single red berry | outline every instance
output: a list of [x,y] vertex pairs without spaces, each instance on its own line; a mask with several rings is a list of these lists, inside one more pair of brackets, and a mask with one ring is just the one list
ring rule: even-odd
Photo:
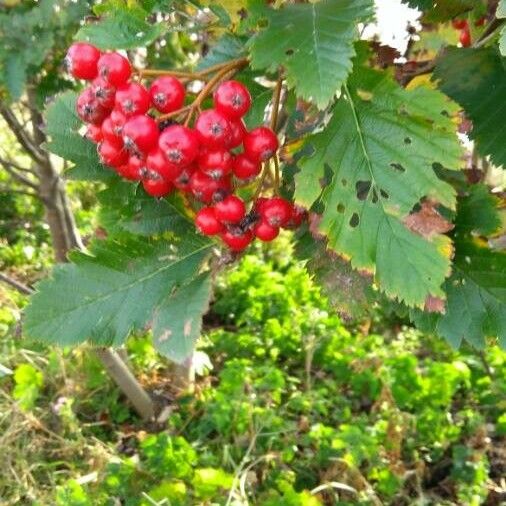
[[98,148],[98,152],[101,163],[113,167],[117,167],[125,164],[128,160],[128,155],[127,151],[123,147],[122,142],[118,142],[110,140],[105,140],[99,144]]
[[122,136],[126,149],[133,153],[141,153],[146,154],[158,145],[159,133],[158,127],[156,121],[148,115],[137,115],[129,119],[123,127]]
[[251,243],[253,239],[253,233],[249,230],[244,231],[238,227],[231,227],[221,234],[221,238],[226,245],[232,250],[238,252],[243,250]]
[[475,26],[478,27],[484,26],[487,20],[486,16],[482,16],[477,20],[475,22]]
[[121,142],[122,140],[121,135],[118,135],[109,115],[103,122],[101,126],[101,130],[103,139],[108,140],[115,142]]
[[158,173],[154,172],[148,171],[146,175],[142,178],[142,183],[145,190],[149,195],[159,198],[165,196],[171,192],[173,188],[172,184],[168,181],[162,178]]
[[159,111],[163,113],[169,113],[178,110],[183,106],[185,97],[185,89],[182,83],[174,77],[170,76],[163,76],[154,80],[150,87],[149,92],[152,104]]
[[298,205],[292,205],[292,211],[291,216],[288,222],[284,226],[284,228],[293,229],[297,228],[301,225],[303,221],[307,219],[307,210],[302,207]]
[[229,121],[231,129],[231,134],[229,143],[227,147],[230,149],[236,148],[242,144],[245,135],[246,135],[247,131],[246,127],[242,119],[232,120]]
[[117,173],[126,179],[132,181],[138,181],[142,179],[142,175],[145,171],[143,160],[136,157],[130,157],[127,163],[119,166],[115,168]]
[[109,52],[102,55],[97,62],[98,74],[109,82],[113,87],[118,87],[126,83],[131,74],[131,66],[127,58],[116,52]]
[[254,203],[253,208],[259,215],[262,211],[265,205],[270,199],[266,197],[258,197]]
[[99,143],[103,140],[103,136],[102,131],[103,124],[102,122],[102,127],[98,125],[90,124],[88,125],[87,130],[85,136],[86,138],[95,143]]
[[187,166],[197,158],[199,151],[199,143],[197,135],[192,129],[181,125],[171,125],[162,132],[159,139],[159,147],[164,153],[169,163],[181,167]]
[[230,180],[226,178],[220,180],[216,180],[205,174],[200,171],[195,171],[192,175],[189,184],[190,190],[196,199],[200,201],[208,204],[212,202],[218,202],[231,192],[231,187]]
[[208,236],[215,235],[221,233],[224,229],[222,224],[216,217],[215,213],[215,209],[211,207],[204,207],[197,212],[195,220],[195,224],[198,231],[203,234]]
[[99,104],[90,88],[86,88],[78,97],[76,104],[76,111],[81,120],[87,123],[91,123],[97,125],[101,124],[108,114],[108,110]]
[[229,151],[225,149],[217,149],[215,150],[205,150],[199,155],[198,163],[200,170],[215,179],[219,179],[232,172],[233,157]]
[[219,85],[214,94],[214,103],[216,110],[220,112],[230,119],[237,119],[243,117],[248,111],[251,104],[251,96],[246,86],[237,81],[231,80],[223,82]]
[[255,177],[259,175],[261,171],[261,163],[250,160],[245,154],[240,154],[235,157],[233,165],[233,172],[236,177],[243,180],[248,180]]
[[460,35],[459,40],[463,48],[465,48],[470,47],[472,42],[471,37],[471,33],[469,29],[465,29],[460,32]]
[[467,20],[463,19],[454,19],[452,22],[453,29],[460,30],[467,28],[468,27],[468,23]]
[[279,227],[274,226],[270,225],[267,221],[261,220],[256,224],[254,229],[254,233],[257,238],[265,242],[269,242],[275,239],[279,234]]
[[173,181],[174,186],[178,189],[183,192],[190,192],[191,190],[190,184],[192,175],[197,171],[196,165],[190,165],[183,168],[180,173]]
[[81,42],[78,42],[71,45],[67,53],[65,60],[65,66],[75,79],[93,80],[98,74],[97,64],[101,55],[100,51],[94,46],[90,44]]
[[243,142],[245,154],[252,160],[259,161],[265,161],[272,157],[276,152],[279,146],[278,138],[274,132],[269,127],[257,127],[245,135]]
[[284,199],[280,197],[274,197],[262,203],[258,210],[259,215],[270,225],[277,227],[284,226],[288,223],[292,215],[292,205]]
[[117,89],[115,97],[115,107],[128,117],[141,114],[145,114],[148,110],[150,106],[150,99],[149,94],[145,87],[140,84],[135,82],[131,82],[123,85]]
[[215,205],[215,214],[217,219],[222,223],[237,224],[243,219],[246,213],[246,208],[242,199],[234,195],[229,195]]
[[115,98],[115,94],[116,90],[110,83],[101,77],[97,77],[92,81],[91,85],[91,89],[95,97],[99,104],[108,109],[112,109],[114,105]]
[[112,123],[114,129],[117,135],[121,136],[123,128],[128,118],[120,111],[116,109],[113,109],[110,114],[111,123]]
[[203,146],[207,148],[226,148],[230,142],[231,136],[231,127],[229,121],[224,115],[213,109],[209,109],[200,114],[195,124],[195,129]]
[[183,169],[180,167],[175,166],[169,163],[163,153],[158,147],[150,151],[146,159],[146,168],[151,171],[155,172],[159,174],[165,179],[169,181],[174,181],[181,173]]

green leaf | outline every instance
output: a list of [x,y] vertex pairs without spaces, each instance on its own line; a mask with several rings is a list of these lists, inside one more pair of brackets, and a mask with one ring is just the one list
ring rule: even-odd
[[110,183],[106,189],[100,193],[98,197],[101,204],[99,212],[99,222],[111,233],[126,231],[135,234],[149,236],[162,234],[168,232],[178,235],[194,232],[194,225],[185,214],[180,196],[173,194],[163,199],[155,199],[145,193],[141,187],[127,181],[119,180],[115,183]]
[[79,130],[82,126],[82,122],[77,115],[75,107],[77,98],[77,94],[73,92],[66,92],[58,97],[54,103],[49,106],[46,112],[46,132],[49,138],[46,148],[53,153],[75,164],[74,168],[70,170],[70,177],[74,179],[91,180],[106,180],[114,177],[114,173],[106,168],[100,163],[95,145],[80,134]]
[[[449,239],[436,231],[427,238],[413,232],[403,223],[419,202],[426,197],[452,209],[455,205],[455,193],[452,187],[438,178],[432,169],[436,163],[452,169],[458,166],[461,152],[448,111],[452,111],[452,105],[437,91],[422,87],[408,91],[398,86],[388,74],[369,69],[358,69],[350,79],[350,84],[334,107],[331,118],[323,131],[308,138],[305,148],[314,150],[311,155],[303,157],[300,163],[300,173],[296,175],[296,200],[308,208],[320,198],[324,208],[319,230],[328,237],[328,246],[349,260],[354,268],[372,272],[381,289],[390,297],[395,297],[409,305],[422,307],[427,295],[443,296],[441,285],[450,272],[451,243]],[[322,193],[321,184],[325,185]]]
[[209,273],[204,273],[181,287],[173,294],[168,295],[157,308],[153,323],[154,345],[159,352],[176,362],[181,363],[190,357],[194,350],[196,341],[200,335],[203,315],[207,310],[211,293],[211,278]]
[[26,63],[21,55],[13,52],[5,61],[4,78],[7,88],[12,99],[15,100],[19,99],[23,91],[26,78],[26,73],[27,67]]
[[424,13],[423,20],[427,22],[434,22],[447,21],[453,18],[468,12],[475,7],[475,3],[479,3],[472,0],[439,0],[436,2],[433,0],[402,0],[411,7],[419,9]]
[[155,240],[132,236],[126,236],[93,243],[90,254],[78,253],[71,256],[74,263],[55,267],[52,277],[37,284],[37,291],[26,310],[25,331],[31,338],[63,345],[77,344],[88,339],[93,343],[101,345],[121,345],[131,331],[145,327],[169,294],[176,293],[180,285],[189,283],[197,274],[211,247],[209,240],[188,232],[179,241]]
[[203,70],[210,67],[241,56],[245,53],[245,49],[243,41],[241,38],[227,33],[220,38],[217,42],[210,50],[205,57],[200,60],[196,70]]
[[473,123],[473,127],[470,137],[474,140],[480,153],[484,156],[490,156],[496,166],[506,166],[506,144],[503,140],[506,136],[506,126],[503,120],[506,104],[506,58],[501,58],[495,48],[468,49],[458,49],[451,46],[438,61],[434,75],[440,89],[450,97],[461,105]]
[[153,25],[146,22],[145,17],[145,13],[141,10],[129,10],[125,8],[123,9],[115,9],[111,12],[109,12],[98,22],[82,27],[75,36],[76,40],[87,41],[95,45],[101,49],[132,49],[148,45],[165,33],[167,24],[165,23],[158,23]]
[[[506,25],[501,31],[499,43],[500,51],[503,56],[506,56]],[[506,18],[506,0],[501,0],[497,8],[496,15],[497,19],[502,19]]]
[[432,330],[446,339],[452,346],[458,347],[464,339],[477,348],[483,348],[487,337],[498,338],[501,346],[506,349],[506,253],[487,249],[476,244],[469,239],[456,243],[456,255],[454,263],[454,272],[444,285],[447,297],[446,312],[442,315],[433,314],[427,315],[412,311],[411,318],[425,330]]
[[15,386],[13,392],[13,396],[19,403],[20,407],[24,410],[29,410],[33,407],[40,393],[40,391],[43,385],[43,377],[42,373],[30,364],[21,364],[15,368],[14,377]]
[[372,14],[372,2],[368,0],[322,0],[322,2],[290,5],[278,10],[267,10],[268,27],[253,38],[250,44],[251,63],[253,68],[275,70],[280,65],[285,66],[288,84],[295,88],[298,95],[308,100],[313,100],[320,108],[324,108],[332,99],[346,79],[352,68],[352,59],[355,54],[353,43],[358,37],[357,24],[368,19]]

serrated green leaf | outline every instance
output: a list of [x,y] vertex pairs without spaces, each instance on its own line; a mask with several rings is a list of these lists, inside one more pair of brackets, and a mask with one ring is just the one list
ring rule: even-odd
[[114,183],[110,183],[98,196],[101,207],[99,213],[99,221],[107,229],[109,233],[122,232],[126,231],[135,234],[147,236],[159,235],[168,232],[178,235],[194,232],[194,225],[183,212],[183,204],[179,195],[173,194],[163,199],[154,199],[143,191],[141,187],[126,181],[120,180]]
[[193,233],[186,233],[180,241],[154,240],[132,236],[126,236],[93,243],[90,254],[76,253],[72,255],[73,263],[55,267],[52,277],[39,283],[27,309],[24,329],[29,336],[35,339],[62,345],[73,345],[87,340],[98,345],[121,345],[131,331],[144,328],[151,320],[158,307],[168,295],[174,293],[180,285],[189,283],[197,274],[211,247],[210,241]]
[[479,152],[484,156],[490,156],[496,166],[506,166],[506,144],[503,140],[506,136],[506,126],[503,120],[506,109],[506,58],[501,58],[495,48],[468,49],[458,49],[451,46],[438,61],[434,75],[440,89],[463,107],[467,116],[473,121],[473,128],[469,136],[476,142]]
[[[502,28],[500,37],[499,44],[500,51],[503,56],[506,56],[506,26]],[[496,15],[497,19],[502,19],[506,18],[506,0],[501,0],[497,8]]]
[[418,9],[424,13],[423,21],[430,22],[435,22],[446,21],[472,10],[476,3],[474,0],[438,0],[437,2],[433,0],[402,0],[411,7]]
[[7,57],[4,68],[4,80],[10,95],[13,100],[19,99],[23,91],[26,78],[26,69],[27,65],[20,54],[14,53]]
[[132,49],[148,45],[164,34],[167,29],[167,24],[163,23],[151,24],[147,23],[143,16],[139,16],[138,12],[125,9],[116,9],[112,12],[109,12],[99,21],[93,24],[86,25],[79,30],[75,37],[76,40],[87,41],[95,45],[101,49]]
[[80,134],[79,130],[82,126],[82,122],[76,114],[75,106],[77,98],[77,94],[73,92],[66,92],[58,97],[54,103],[49,106],[46,112],[46,130],[49,140],[46,146],[49,151],[75,164],[74,168],[70,172],[70,177],[74,179],[89,180],[107,180],[114,177],[114,173],[106,168],[100,163],[95,145]]
[[298,95],[308,100],[312,100],[322,109],[329,103],[346,79],[352,68],[352,59],[355,54],[353,43],[358,37],[357,24],[369,18],[372,14],[372,2],[368,0],[324,0],[314,3],[289,5],[281,9],[267,11],[268,27],[255,36],[249,45],[250,49],[252,67],[256,69],[269,69],[274,71],[278,65],[285,66],[288,84],[295,89]]
[[203,70],[210,67],[241,56],[245,54],[245,48],[243,40],[239,37],[229,34],[224,34],[210,50],[205,57],[200,60],[197,66],[197,70]]
[[357,70],[350,79],[350,85],[333,109],[331,118],[323,131],[308,138],[305,148],[312,147],[312,155],[303,157],[300,163],[300,173],[296,175],[296,200],[308,208],[320,198],[324,209],[319,230],[328,237],[328,245],[339,254],[349,258],[354,268],[373,272],[380,287],[389,297],[395,297],[409,305],[422,307],[427,295],[443,297],[441,285],[450,272],[451,241],[445,236],[436,233],[428,239],[411,232],[404,224],[405,219],[422,199],[430,198],[452,209],[455,205],[455,193],[452,187],[438,178],[433,169],[435,162],[451,169],[458,167],[461,151],[449,114],[453,106],[439,92],[422,87],[408,91],[398,86],[388,74],[365,68]]
[[153,322],[153,331],[154,345],[159,352],[176,362],[181,363],[190,357],[195,347],[195,343],[201,332],[203,314],[207,311],[211,294],[211,277],[209,273],[203,273],[188,283],[182,286],[173,294],[166,297],[158,307]]

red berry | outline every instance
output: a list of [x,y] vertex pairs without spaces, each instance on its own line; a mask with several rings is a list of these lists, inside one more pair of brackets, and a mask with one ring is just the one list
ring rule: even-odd
[[230,180],[225,178],[220,180],[216,180],[205,174],[200,171],[195,171],[192,175],[189,184],[189,188],[196,199],[202,202],[207,203],[216,202],[222,200],[231,190]]
[[190,185],[192,176],[197,170],[195,165],[191,165],[182,169],[181,173],[173,180],[173,183],[176,188],[184,192],[190,192],[191,190]]
[[246,208],[244,202],[238,197],[234,195],[229,195],[215,205],[215,213],[216,217],[220,222],[234,224],[239,223],[244,217],[246,213]]
[[99,104],[90,88],[86,88],[78,97],[76,104],[76,111],[81,120],[87,123],[97,124],[95,125],[101,124],[108,114],[108,110]]
[[235,176],[239,179],[247,180],[257,176],[261,171],[261,163],[250,160],[245,154],[240,154],[235,157],[233,165],[233,172]]
[[118,87],[126,83],[126,81],[130,78],[131,72],[131,67],[128,59],[124,57],[120,54],[115,52],[109,52],[104,54],[99,58],[97,66],[99,75],[105,79],[113,86]]
[[463,19],[455,19],[452,21],[452,25],[454,29],[460,30],[464,29],[468,27],[468,23],[467,20]]
[[75,79],[93,80],[98,74],[97,63],[99,60],[101,53],[96,47],[90,44],[81,42],[76,42],[70,47],[65,58],[65,66]]
[[134,181],[138,181],[142,179],[142,175],[145,171],[143,160],[136,157],[130,157],[127,163],[123,165],[116,167],[116,172],[128,180]]
[[257,213],[261,213],[265,205],[270,199],[266,197],[258,197],[254,204],[253,208]]
[[151,171],[155,172],[159,174],[165,179],[171,181],[175,180],[180,174],[182,170],[181,168],[171,165],[166,159],[163,153],[158,147],[150,151],[146,159],[146,168]]
[[487,20],[486,16],[482,16],[477,20],[475,22],[475,26],[478,27],[484,26]]
[[251,103],[251,97],[247,88],[241,83],[237,81],[232,80],[223,82],[219,85],[214,94],[214,104],[216,109],[230,119],[237,119],[245,115],[249,110]]
[[123,128],[122,135],[125,146],[131,153],[147,153],[158,146],[159,132],[156,121],[149,116],[143,115],[138,115],[129,119],[125,124]]
[[149,94],[145,87],[138,83],[133,82],[120,86],[117,90],[115,97],[115,107],[128,117],[141,114],[145,114],[148,110],[150,106],[150,99]]
[[469,29],[465,29],[461,31],[460,35],[459,40],[461,44],[464,48],[471,46],[471,34]]
[[195,224],[199,232],[205,235],[215,235],[221,233],[223,230],[223,226],[220,222],[216,217],[215,213],[215,209],[211,207],[204,207],[198,211],[195,220]]
[[125,164],[128,160],[128,154],[126,150],[124,150],[122,142],[120,142],[109,140],[104,140],[98,147],[98,152],[101,162],[106,165],[113,167],[117,167]]
[[154,80],[149,90],[151,101],[154,107],[159,111],[163,113],[169,113],[178,110],[183,106],[185,97],[185,89],[182,83],[177,79],[171,76],[163,76]]
[[291,229],[298,228],[307,217],[307,210],[302,207],[298,205],[293,205],[291,216],[288,222],[284,226],[284,228]]
[[277,227],[284,226],[288,223],[292,215],[292,205],[284,199],[280,197],[274,197],[262,203],[258,210],[260,215],[269,225]]
[[231,137],[231,127],[229,121],[224,115],[213,109],[209,109],[200,114],[195,124],[195,129],[203,146],[210,148],[225,148],[229,144]]
[[118,135],[117,131],[114,126],[109,115],[103,122],[101,127],[102,135],[104,139],[118,142],[122,141],[121,135]]
[[230,173],[232,170],[233,158],[229,151],[222,149],[218,149],[214,150],[206,150],[199,156],[198,163],[200,170],[215,179],[219,179]]
[[257,224],[254,229],[254,233],[257,238],[265,242],[269,242],[275,239],[279,234],[279,227],[271,226],[267,221],[261,220]]
[[102,127],[98,125],[89,124],[85,135],[86,138],[95,143],[99,143],[103,140],[103,136],[102,131],[103,124],[102,123]]
[[226,245],[232,250],[237,252],[243,250],[250,244],[253,239],[253,235],[251,231],[248,230],[244,231],[237,227],[236,227],[225,230],[225,232],[221,234],[221,238]]
[[98,77],[93,80],[91,84],[91,88],[97,101],[104,107],[108,109],[112,109],[114,105],[115,99],[115,94],[116,90],[111,84],[101,77]]
[[148,171],[148,172],[143,178],[142,183],[145,190],[149,195],[160,198],[165,196],[172,191],[173,188],[171,183],[162,178],[160,175],[155,172]]
[[276,135],[269,127],[257,127],[245,135],[243,142],[245,154],[252,160],[259,161],[265,161],[273,156],[279,147],[279,143]]
[[199,152],[199,143],[197,135],[194,131],[187,127],[179,125],[171,125],[164,130],[160,136],[159,141],[159,147],[164,153],[169,163],[181,167],[187,166],[195,160]]
[[229,143],[228,148],[232,149],[238,147],[242,143],[245,136],[247,132],[246,127],[242,119],[232,120],[229,121],[231,129],[231,135]]
[[110,114],[110,116],[111,122],[115,131],[118,136],[121,136],[123,128],[127,120],[127,117],[120,111],[116,109],[113,109]]

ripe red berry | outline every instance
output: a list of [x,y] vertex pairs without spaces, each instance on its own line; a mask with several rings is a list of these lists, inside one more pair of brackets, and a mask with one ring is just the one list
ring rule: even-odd
[[223,82],[219,85],[214,94],[214,103],[216,110],[220,112],[230,119],[238,119],[245,115],[249,110],[251,103],[251,97],[247,88],[241,83],[237,81],[231,80]]
[[464,48],[470,47],[472,42],[470,30],[467,28],[468,29],[463,29],[460,33],[459,41]]
[[269,127],[257,127],[245,135],[243,142],[245,154],[252,160],[259,161],[265,161],[273,156],[279,147],[279,143],[276,135]]
[[230,173],[232,171],[233,157],[230,152],[224,149],[218,149],[214,150],[206,150],[199,155],[198,163],[200,170],[215,179],[219,179]]
[[238,197],[234,195],[229,195],[215,205],[215,213],[216,217],[220,222],[234,224],[239,223],[244,217],[246,213],[246,208],[244,202]]
[[150,106],[150,99],[149,94],[145,87],[138,83],[132,82],[133,83],[128,83],[121,86],[117,89],[115,97],[115,107],[128,117],[141,114],[145,114],[148,110]]
[[185,97],[185,89],[182,83],[177,79],[171,76],[163,76],[154,80],[149,90],[151,101],[154,107],[159,111],[163,113],[169,113],[177,110],[183,106]]
[[242,119],[232,120],[229,121],[231,129],[231,134],[228,146],[226,146],[230,149],[236,148],[241,145],[245,136],[247,132],[246,127]]
[[127,120],[127,117],[120,111],[116,109],[113,109],[110,114],[110,116],[111,122],[115,131],[117,135],[121,136],[122,132],[122,130]]
[[181,174],[182,168],[174,166],[168,162],[163,153],[158,147],[150,151],[146,159],[146,168],[151,171],[155,172],[159,174],[165,179],[169,181],[173,181]]
[[245,154],[240,154],[235,157],[233,165],[233,172],[235,176],[239,179],[246,180],[253,178],[260,174],[261,170],[261,163],[250,160]]
[[284,228],[291,229],[298,228],[307,217],[307,210],[302,207],[298,205],[293,205],[291,216],[288,222],[284,226]]
[[256,224],[254,229],[254,233],[257,238],[265,242],[269,242],[275,239],[279,234],[279,227],[271,226],[267,221],[261,220]]
[[213,109],[209,109],[200,114],[195,124],[195,129],[203,146],[207,148],[224,148],[228,146],[231,138],[231,127],[229,121],[224,115]]
[[162,132],[159,139],[159,146],[170,163],[180,167],[186,166],[193,162],[197,157],[199,152],[199,143],[197,135],[194,131],[187,127],[180,125],[171,125]]
[[464,29],[468,27],[468,23],[467,20],[463,19],[455,19],[452,21],[452,25],[454,29],[460,30]]
[[184,167],[181,172],[173,181],[174,186],[181,191],[186,192],[190,192],[191,190],[190,185],[192,176],[197,170],[195,165],[189,165],[191,166]]
[[244,231],[238,227],[231,227],[221,234],[221,238],[226,245],[232,250],[238,252],[243,250],[250,244],[253,239],[253,233],[249,230]]
[[114,52],[109,52],[102,55],[97,62],[98,74],[109,82],[113,87],[118,87],[126,83],[131,74],[131,66],[127,58],[123,57],[121,54]]
[[123,177],[128,180],[133,181],[138,181],[142,179],[142,175],[145,171],[145,168],[143,160],[136,157],[130,157],[127,163],[120,166],[116,167],[116,172]]
[[98,125],[89,124],[85,135],[86,138],[95,143],[99,143],[103,140],[102,127]]
[[125,164],[128,160],[128,155],[127,151],[123,147],[122,142],[118,142],[109,140],[105,140],[99,144],[98,149],[99,158],[103,164],[113,167],[117,167]]
[[108,116],[103,122],[101,126],[101,131],[103,139],[118,142],[122,141],[122,137],[117,132],[113,124],[110,116]]
[[482,16],[477,20],[475,22],[475,26],[478,27],[484,26],[487,20],[486,16]]
[[86,88],[78,97],[76,104],[76,111],[81,120],[87,123],[97,124],[95,125],[101,124],[108,114],[108,110],[99,104],[90,88]]
[[222,232],[224,228],[220,221],[216,218],[215,209],[211,207],[204,207],[198,211],[195,220],[195,224],[198,231],[203,234],[209,236],[218,234]]
[[260,215],[269,225],[277,227],[284,226],[288,223],[292,215],[292,205],[284,199],[280,197],[274,197],[265,201],[264,201],[258,209]]
[[116,90],[110,83],[101,77],[97,77],[92,81],[91,85],[91,89],[95,97],[99,104],[108,109],[112,109],[114,105],[115,95]]
[[125,124],[123,128],[122,135],[126,149],[133,153],[139,154],[140,153],[146,154],[158,145],[159,133],[158,127],[156,121],[149,116],[143,115],[137,115],[129,119]]
[[101,54],[99,50],[94,46],[90,44],[81,42],[76,42],[70,47],[65,58],[65,66],[75,79],[93,80],[98,74],[97,64]]
[[146,192],[150,195],[158,198],[163,197],[170,193],[173,189],[172,184],[164,179],[158,174],[155,172],[148,171],[148,173],[143,177],[142,182],[144,188]]
[[216,180],[205,174],[200,171],[195,171],[192,175],[189,184],[190,190],[196,199],[200,201],[208,204],[212,202],[217,202],[223,199],[231,190],[230,180],[226,178],[220,180]]

